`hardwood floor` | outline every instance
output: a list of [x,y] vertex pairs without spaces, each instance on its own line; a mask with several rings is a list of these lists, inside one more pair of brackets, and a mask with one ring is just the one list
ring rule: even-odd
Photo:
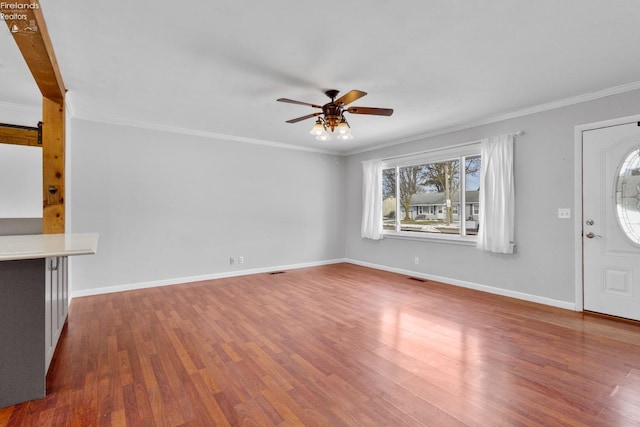
[[640,325],[568,311],[432,282],[419,282],[400,275],[345,264],[289,271],[278,275],[262,274],[73,299],[68,323],[48,376],[48,396],[44,399],[0,409],[0,425],[15,426],[289,426],[621,426],[640,425]]

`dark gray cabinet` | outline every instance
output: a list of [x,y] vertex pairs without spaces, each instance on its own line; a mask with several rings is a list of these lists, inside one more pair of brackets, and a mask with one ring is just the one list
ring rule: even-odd
[[59,338],[67,318],[68,306],[68,298],[67,257],[51,257],[46,259],[45,296],[45,372],[48,371]]
[[96,254],[99,237],[97,233],[71,233],[59,234],[0,235],[0,408],[44,397],[46,393],[46,375],[54,355],[59,338],[66,322],[69,302],[68,271],[68,256]]
[[3,261],[0,265],[0,407],[44,397],[46,393],[46,375],[67,317],[68,301],[67,257],[59,256],[46,258]]

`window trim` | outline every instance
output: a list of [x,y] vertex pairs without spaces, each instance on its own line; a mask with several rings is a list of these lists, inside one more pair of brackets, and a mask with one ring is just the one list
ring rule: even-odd
[[[450,160],[459,160],[462,168],[465,158],[479,156],[481,155],[481,140],[469,142],[450,147],[438,148],[418,153],[382,159],[381,164],[381,170],[396,168],[396,184],[396,230],[382,229],[383,238],[390,238],[469,245],[475,245],[477,241],[477,235],[467,235],[464,225],[467,220],[465,215],[460,216],[461,226],[461,234],[448,234],[426,233],[399,230],[400,202],[398,195],[399,191],[399,168],[439,162]],[[466,190],[466,177],[462,176],[459,191],[462,196],[459,202],[460,206],[466,206],[467,201],[464,197]]]

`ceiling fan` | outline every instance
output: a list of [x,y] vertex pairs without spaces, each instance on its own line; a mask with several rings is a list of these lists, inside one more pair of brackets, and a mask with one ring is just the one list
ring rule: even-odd
[[352,107],[344,108],[349,104],[358,99],[368,94],[358,90],[352,90],[336,99],[339,92],[338,90],[328,90],[324,92],[332,101],[323,105],[314,104],[293,100],[286,98],[280,98],[276,101],[310,106],[323,110],[286,121],[288,123],[296,123],[314,117],[318,117],[315,124],[310,133],[316,136],[316,139],[324,141],[332,139],[327,130],[338,131],[338,139],[345,140],[354,139],[350,131],[350,127],[343,113],[389,116],[393,115],[393,109],[383,108],[359,107]]

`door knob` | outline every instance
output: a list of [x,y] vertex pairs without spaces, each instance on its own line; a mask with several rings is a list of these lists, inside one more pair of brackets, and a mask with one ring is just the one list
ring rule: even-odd
[[589,232],[585,234],[585,238],[586,237],[590,239],[594,238],[595,237],[601,237],[600,235],[596,235],[592,232]]

